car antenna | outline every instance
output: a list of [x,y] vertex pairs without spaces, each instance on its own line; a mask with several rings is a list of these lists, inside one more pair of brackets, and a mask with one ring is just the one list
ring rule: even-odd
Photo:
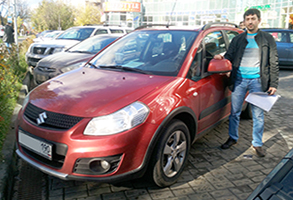
[[170,15],[166,28],[169,28],[170,23],[172,14],[173,14],[177,1],[178,0],[175,0],[172,10],[170,13]]

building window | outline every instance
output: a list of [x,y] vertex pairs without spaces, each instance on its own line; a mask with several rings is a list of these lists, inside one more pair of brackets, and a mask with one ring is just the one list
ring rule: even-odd
[[126,15],[120,15],[120,20],[122,21],[126,21]]

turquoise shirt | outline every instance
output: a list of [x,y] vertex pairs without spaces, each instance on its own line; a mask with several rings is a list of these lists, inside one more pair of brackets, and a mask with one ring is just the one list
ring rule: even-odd
[[252,79],[261,77],[260,76],[260,61],[259,48],[255,40],[255,35],[256,37],[257,33],[251,34],[247,33],[247,38],[248,43],[244,52],[240,65],[238,72],[238,76],[240,76],[243,78]]

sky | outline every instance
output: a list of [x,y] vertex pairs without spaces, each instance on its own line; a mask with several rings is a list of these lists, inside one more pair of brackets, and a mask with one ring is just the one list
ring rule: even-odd
[[[43,1],[41,0],[27,0],[25,1],[30,8],[35,8],[39,6],[39,2],[40,3]],[[82,2],[82,0],[62,0],[65,2],[70,3],[75,6],[76,6]]]

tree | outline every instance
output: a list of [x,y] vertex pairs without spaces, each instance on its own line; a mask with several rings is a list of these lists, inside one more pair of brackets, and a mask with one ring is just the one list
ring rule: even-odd
[[25,1],[21,0],[17,0],[16,5],[17,13],[17,17],[18,17],[24,21],[26,21],[30,18],[30,14],[29,10],[28,5]]
[[85,8],[83,7],[77,10],[75,25],[79,25],[94,24],[101,24],[101,19],[100,21],[101,16],[101,12],[102,12],[100,8],[96,6],[91,6],[87,5]]
[[67,5],[60,0],[55,1],[51,0],[43,0],[39,5],[39,6],[32,14],[31,20],[33,25],[37,31],[48,30],[59,30],[57,29],[65,30],[74,25],[74,14],[73,9],[71,6]]

